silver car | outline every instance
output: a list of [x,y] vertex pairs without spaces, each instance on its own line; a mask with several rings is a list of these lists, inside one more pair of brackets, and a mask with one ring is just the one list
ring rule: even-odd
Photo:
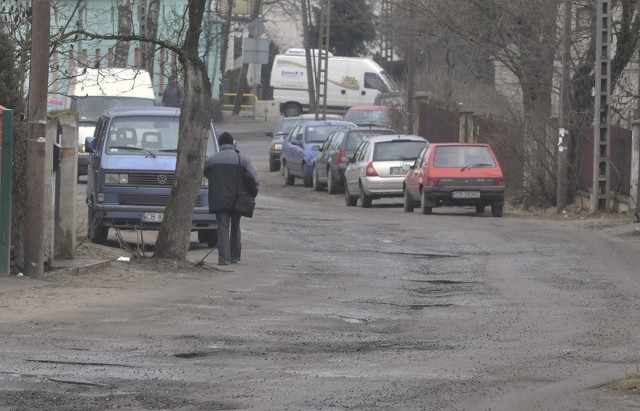
[[344,188],[345,202],[347,206],[355,206],[359,197],[362,207],[366,208],[370,207],[373,199],[388,197],[403,197],[403,184],[405,177],[422,149],[428,145],[428,141],[422,137],[413,135],[396,135],[383,135],[370,137],[361,143],[353,156],[349,158],[349,164],[345,171],[345,181]]

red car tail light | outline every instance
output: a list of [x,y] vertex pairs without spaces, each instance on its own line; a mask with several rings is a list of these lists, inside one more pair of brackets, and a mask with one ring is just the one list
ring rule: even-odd
[[425,180],[424,183],[424,185],[430,186],[434,186],[438,185],[438,179],[435,177],[428,176]]
[[496,185],[500,186],[504,186],[504,177],[502,176],[495,178],[495,181]]
[[346,161],[347,155],[345,151],[343,150],[342,150],[338,152],[336,156],[336,163],[339,165],[341,165],[345,163]]
[[366,167],[366,176],[370,176],[368,177],[374,176],[378,176],[378,174],[374,167],[372,162],[369,162]]

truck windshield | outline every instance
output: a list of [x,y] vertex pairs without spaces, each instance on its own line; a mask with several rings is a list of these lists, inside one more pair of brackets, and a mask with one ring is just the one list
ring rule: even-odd
[[124,97],[98,96],[89,96],[85,97],[74,97],[71,106],[71,110],[78,112],[80,122],[96,122],[99,116],[105,109],[122,106],[152,106],[156,103],[154,100],[146,98]]

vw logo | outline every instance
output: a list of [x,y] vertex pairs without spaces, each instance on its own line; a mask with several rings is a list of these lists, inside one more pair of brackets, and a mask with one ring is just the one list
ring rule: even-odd
[[157,178],[157,180],[158,184],[163,185],[165,185],[167,183],[167,179],[166,175],[159,175]]

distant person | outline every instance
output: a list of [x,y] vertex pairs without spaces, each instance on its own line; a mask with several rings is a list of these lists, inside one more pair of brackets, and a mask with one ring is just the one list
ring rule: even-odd
[[219,265],[226,265],[239,262],[241,257],[240,213],[232,209],[238,192],[247,191],[254,199],[258,193],[259,180],[256,172],[249,158],[234,149],[234,139],[230,133],[224,132],[219,136],[218,140],[220,151],[206,159],[204,173],[209,183],[208,191],[209,211],[216,214],[217,228]]
[[177,82],[176,76],[173,75],[169,77],[169,82],[165,88],[163,93],[162,102],[162,106],[175,107],[180,107],[182,103],[183,97],[183,91],[181,86]]

